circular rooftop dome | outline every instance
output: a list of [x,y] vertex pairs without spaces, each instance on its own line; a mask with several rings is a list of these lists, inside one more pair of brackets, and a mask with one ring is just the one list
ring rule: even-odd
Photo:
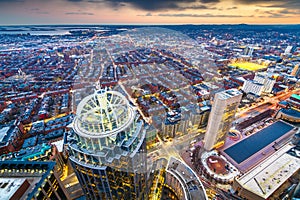
[[80,135],[86,137],[94,137],[92,138],[105,137],[117,133],[130,125],[134,118],[134,110],[129,104],[128,100],[120,93],[115,91],[98,91],[93,94],[86,97],[79,103],[77,110],[76,115],[73,126],[74,130]]

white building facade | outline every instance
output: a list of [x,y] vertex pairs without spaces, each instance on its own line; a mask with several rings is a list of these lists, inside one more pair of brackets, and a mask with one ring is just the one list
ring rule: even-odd
[[212,108],[211,114],[210,114],[208,122],[207,129],[204,140],[204,148],[207,150],[211,150],[216,147],[220,145],[224,144],[227,134],[235,117],[235,114],[242,97],[242,93],[236,89],[232,89],[224,91],[215,94],[214,101]]

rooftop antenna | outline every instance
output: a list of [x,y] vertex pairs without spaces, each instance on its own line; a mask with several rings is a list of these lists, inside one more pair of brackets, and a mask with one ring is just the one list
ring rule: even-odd
[[97,91],[101,90],[101,85],[100,81],[101,80],[97,81],[95,86]]
[[108,87],[106,85],[104,89],[102,88],[101,87],[101,81],[100,80],[96,83],[95,88],[95,93],[99,93],[97,92],[103,93],[107,91],[108,91]]

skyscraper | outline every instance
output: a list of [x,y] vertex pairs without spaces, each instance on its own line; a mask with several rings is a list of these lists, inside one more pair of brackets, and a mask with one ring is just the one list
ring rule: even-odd
[[69,158],[85,194],[88,199],[143,199],[146,189],[146,150],[145,131],[143,128],[143,121],[139,120],[136,110],[131,106],[126,98],[121,93],[114,91],[99,91],[86,97],[79,103],[73,123],[67,138],[69,153]]
[[271,77],[269,77],[267,73],[256,73],[254,79],[254,81],[256,81],[262,84],[263,84],[264,88],[263,86],[263,92],[267,93],[271,93],[272,90],[276,82],[276,80]]
[[254,49],[253,47],[249,46],[247,46],[244,50],[244,55],[249,56],[251,57],[253,53]]
[[208,123],[207,129],[204,140],[205,142],[204,147],[206,150],[210,150],[220,145],[224,144],[227,132],[228,132],[234,119],[237,108],[242,97],[242,93],[235,89],[232,89],[224,91],[215,94],[214,101]]

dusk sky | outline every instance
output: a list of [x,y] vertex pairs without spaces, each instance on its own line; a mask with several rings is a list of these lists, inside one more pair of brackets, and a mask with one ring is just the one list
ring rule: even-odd
[[248,23],[251,24],[300,24],[300,0],[0,0],[0,24],[4,25],[25,24],[224,24]]

